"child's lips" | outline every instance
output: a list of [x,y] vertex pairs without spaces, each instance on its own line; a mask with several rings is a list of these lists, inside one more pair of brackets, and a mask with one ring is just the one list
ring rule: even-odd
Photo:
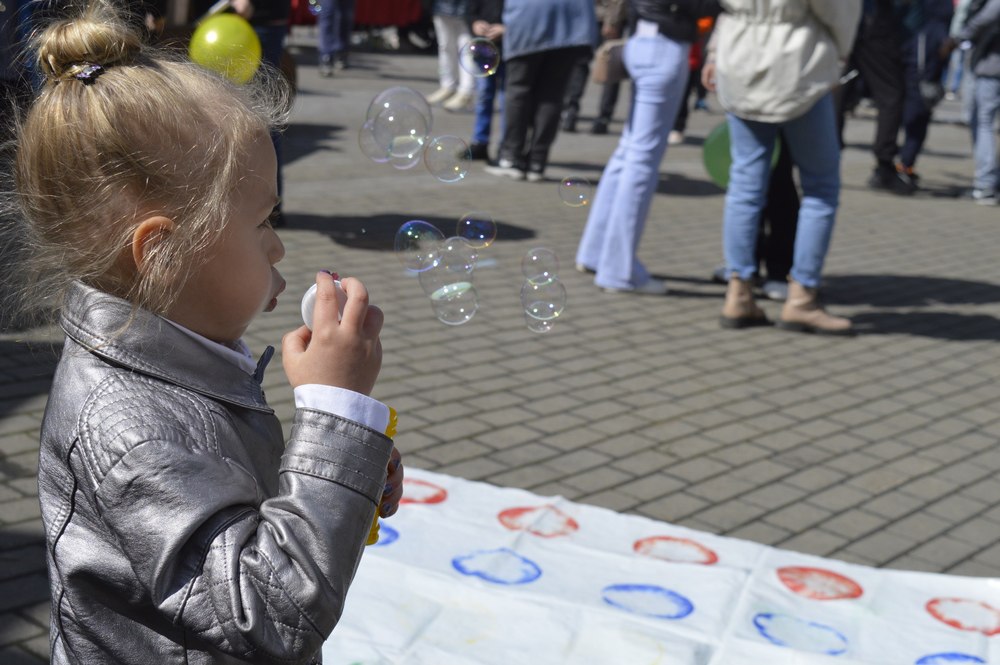
[[286,284],[284,280],[279,276],[278,278],[279,282],[277,290],[265,309],[265,311],[269,312],[274,310],[277,305],[278,300],[278,296],[285,290]]

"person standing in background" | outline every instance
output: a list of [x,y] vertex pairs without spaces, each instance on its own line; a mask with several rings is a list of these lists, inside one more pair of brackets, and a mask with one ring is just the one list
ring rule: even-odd
[[[590,72],[590,64],[593,54],[585,54],[572,68],[563,104],[562,131],[576,133],[581,99],[585,91]],[[624,23],[624,17],[614,17],[611,13],[621,13],[620,7],[626,9],[627,3],[620,0],[595,0],[595,11],[601,40],[618,38],[621,33],[621,27]],[[619,82],[604,83],[600,102],[598,118],[608,118],[612,115],[619,91]],[[617,30],[613,27],[617,22]]]
[[594,283],[604,291],[665,296],[668,288],[662,279],[652,277],[636,255],[659,176],[659,166],[666,152],[668,135],[673,125],[689,75],[688,57],[690,46],[698,37],[697,20],[704,16],[716,16],[720,9],[719,0],[692,0],[683,4],[672,0],[632,0],[633,28],[624,50],[624,61],[632,79],[632,105],[619,142],[601,176],[591,210],[576,255],[577,270],[595,273]]
[[467,0],[433,0],[433,21],[438,47],[439,81],[441,87],[426,97],[429,104],[441,104],[444,109],[450,111],[460,111],[469,108],[474,99],[475,83],[473,74],[461,66],[462,50],[471,38],[467,21],[468,9]]
[[597,40],[596,21],[593,0],[505,0],[502,20],[504,27],[504,61],[506,66],[505,125],[497,164],[484,169],[490,174],[533,182],[542,182],[552,145],[558,132],[564,94],[570,71],[579,58],[592,52]]
[[732,161],[723,219],[723,246],[729,279],[720,321],[722,328],[742,328],[770,323],[754,301],[751,279],[757,268],[755,251],[761,215],[766,199],[775,142],[779,133],[799,170],[802,192],[788,294],[777,325],[788,330],[829,334],[851,334],[851,321],[826,313],[817,296],[824,261],[827,254],[839,204],[840,186],[840,151],[831,89],[837,84],[841,63],[850,54],[861,12],[861,0],[721,0],[727,13],[718,21],[715,77],[719,103],[727,110]]
[[320,10],[317,20],[320,59],[319,64],[319,71],[321,76],[330,77],[334,76],[335,71],[345,69],[349,67],[348,53],[351,45],[351,36],[354,22],[355,0],[320,0]]
[[504,126],[503,107],[506,69],[502,57],[502,50],[504,26],[501,22],[503,10],[504,0],[468,0],[470,30],[474,37],[489,39],[497,48],[501,57],[498,67],[492,75],[476,78],[476,99],[474,111],[475,116],[470,149],[470,159],[489,161],[489,146],[495,102],[500,109],[499,133],[502,137]]

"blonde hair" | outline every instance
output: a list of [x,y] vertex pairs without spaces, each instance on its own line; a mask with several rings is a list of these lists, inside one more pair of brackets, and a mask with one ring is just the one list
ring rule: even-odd
[[[290,97],[287,85],[275,71],[262,71],[247,86],[237,86],[175,54],[145,45],[138,32],[108,0],[91,0],[77,17],[54,21],[34,38],[38,66],[45,78],[44,86],[20,125],[15,149],[14,174],[18,205],[28,228],[35,298],[39,289],[54,303],[72,280],[79,280],[161,315],[170,307],[191,272],[201,263],[231,214],[234,191],[242,174],[240,165],[253,141],[267,136],[287,115]],[[129,261],[132,236],[137,224],[153,214],[173,219],[174,231],[149,251],[139,272]],[[101,68],[88,77],[86,69],[93,64]]]

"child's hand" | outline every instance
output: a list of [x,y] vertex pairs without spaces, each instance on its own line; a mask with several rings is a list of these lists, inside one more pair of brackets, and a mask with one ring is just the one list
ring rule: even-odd
[[382,349],[379,335],[384,319],[382,311],[377,307],[369,305],[367,288],[358,280],[350,277],[340,281],[347,298],[342,318],[338,323],[338,306],[333,276],[328,273],[319,273],[316,280],[317,290],[312,332],[305,325],[285,335],[282,341],[283,367],[292,387],[308,384],[330,385],[368,395],[373,388],[381,367]]
[[389,517],[397,512],[399,503],[403,494],[403,486],[404,472],[399,451],[393,446],[390,460],[388,466],[388,474],[385,489],[380,502],[379,511],[379,515],[383,517]]

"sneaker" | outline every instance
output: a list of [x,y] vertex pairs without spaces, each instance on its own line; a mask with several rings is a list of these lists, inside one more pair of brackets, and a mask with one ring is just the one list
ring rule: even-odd
[[920,176],[915,172],[912,166],[908,167],[901,164],[896,166],[899,177],[915,191],[919,189]]
[[676,130],[671,130],[668,136],[668,145],[678,145],[684,143],[684,133]]
[[455,93],[454,89],[442,87],[432,93],[426,97],[427,104],[439,104],[452,97]]
[[545,181],[545,177],[543,172],[537,171],[533,171],[529,170],[526,174],[526,180],[529,182],[536,183]]
[[580,263],[575,263],[575,269],[579,272],[585,274],[595,274],[596,270],[589,267],[584,264]]
[[1000,204],[1000,199],[998,199],[996,192],[982,189],[971,189],[970,196],[976,204],[986,206],[994,206]]
[[729,283],[729,277],[727,273],[725,265],[720,265],[713,270],[712,277],[713,282],[725,285]]
[[473,160],[489,161],[489,157],[488,144],[484,143],[471,143],[469,150],[470,159]]
[[787,281],[771,280],[765,280],[761,286],[761,290],[767,299],[775,301],[783,302],[787,299],[788,293],[788,285]]
[[590,132],[593,135],[604,135],[608,134],[608,130],[609,120],[601,118],[596,118],[593,122]]
[[332,58],[328,56],[321,57],[319,64],[319,73],[322,77],[329,78],[334,77],[334,66]]
[[879,165],[873,171],[867,182],[868,187],[877,191],[883,191],[903,196],[908,196],[913,194],[915,190],[912,184],[903,179],[899,172],[893,165],[892,167]]
[[709,111],[709,107],[705,98],[701,98],[696,100],[694,107],[695,110],[705,111]]
[[340,55],[335,59],[334,64],[334,68],[338,71],[342,71],[350,68],[350,64],[346,55]]
[[643,295],[656,295],[660,296],[667,295],[669,292],[665,281],[658,278],[652,277],[643,284],[637,287],[626,288],[606,287],[601,287],[604,292],[611,293],[625,293]]
[[458,92],[449,98],[441,105],[444,109],[451,112],[464,111],[470,109],[474,100],[474,95],[470,93]]
[[515,166],[513,162],[507,159],[499,159],[497,164],[484,167],[485,172],[492,175],[505,177],[517,180],[525,180],[526,176],[525,172]]

